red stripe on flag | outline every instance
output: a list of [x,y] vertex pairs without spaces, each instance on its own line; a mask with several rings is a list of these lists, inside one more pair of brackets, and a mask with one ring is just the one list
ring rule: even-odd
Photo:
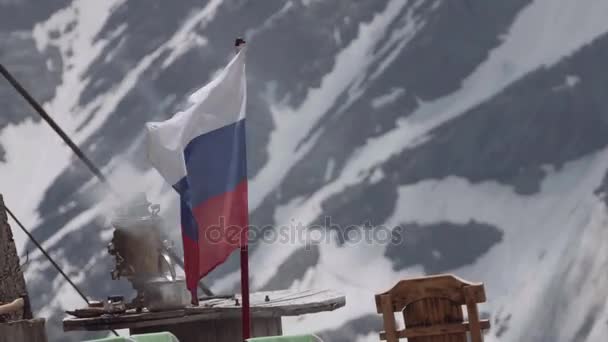
[[194,298],[196,298],[197,285],[200,278],[198,277],[199,261],[199,253],[198,242],[188,237],[187,235],[183,234],[184,258],[184,269],[186,277],[186,283],[187,287],[192,293]]
[[233,251],[247,244],[248,218],[247,185],[247,180],[244,180],[232,191],[213,197],[193,208],[193,214],[198,224],[198,252],[198,271],[199,279],[206,275],[226,260]]

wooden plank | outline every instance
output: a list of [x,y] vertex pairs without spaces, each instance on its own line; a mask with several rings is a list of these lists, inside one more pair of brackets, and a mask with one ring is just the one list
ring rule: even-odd
[[392,309],[392,303],[390,294],[386,294],[381,296],[381,304],[384,326],[385,331],[384,333],[384,337],[381,336],[381,340],[385,340],[388,342],[398,342],[397,332],[395,318],[394,313]]
[[391,294],[395,312],[400,311],[409,304],[425,298],[445,298],[455,303],[465,305],[465,298],[462,290],[465,286],[470,287],[471,294],[476,303],[481,303],[486,301],[484,288],[482,283],[474,283],[468,282],[450,274],[444,275],[431,276],[409,279],[401,281],[387,292],[376,295],[376,302],[377,312],[381,313],[380,295],[385,294]]
[[275,317],[267,320],[267,330],[268,328],[267,335],[270,336],[277,336],[282,335],[282,329],[281,324],[282,326],[281,318],[279,317]]
[[[250,294],[250,302],[251,306],[261,306],[268,307],[307,303],[323,301],[329,298],[333,298],[342,296],[341,294],[328,290],[308,290],[299,292],[287,290],[283,290],[279,291],[272,291],[258,292]],[[207,307],[234,307],[236,298],[241,303],[241,299],[240,295],[236,295],[235,298],[226,299],[220,299],[202,300],[199,305],[200,306],[191,309],[201,309]]]
[[[422,337],[435,336],[445,334],[454,334],[465,333],[470,330],[469,322],[466,322],[458,324],[448,324],[436,326],[422,327],[411,328],[404,330],[399,330],[396,335],[400,338],[411,338]],[[481,320],[480,325],[481,329],[490,329],[490,322],[487,320]],[[385,332],[380,332],[380,340],[386,340],[386,336]]]
[[[440,326],[447,324],[461,324],[464,320],[461,306],[443,298],[429,298],[412,303],[406,307],[403,313],[404,317],[404,321],[406,329],[415,329],[419,327]],[[442,336],[418,337],[412,337],[409,342],[467,342],[466,333],[453,334]]]
[[[219,308],[212,308],[203,313],[186,315],[182,309],[181,314],[169,315],[164,318],[154,318],[144,315],[138,318],[129,317],[129,315],[125,315],[110,317],[103,319],[98,318],[66,319],[62,322],[64,331],[83,330],[97,331],[100,330],[134,328],[141,328],[160,325],[167,325],[194,322],[200,322],[221,319],[228,319],[240,317],[241,308],[235,308],[230,310]],[[229,315],[227,311],[231,312]]]
[[[242,341],[242,323],[240,318],[233,318],[231,319],[227,319],[217,320],[216,323],[217,327],[216,330],[218,338],[217,337],[217,342],[235,342]],[[252,318],[252,324],[254,324]]]
[[255,337],[270,336],[268,332],[268,324],[267,320],[253,320],[252,318],[251,325],[251,337]]
[[281,335],[281,329],[280,325],[281,323],[280,318],[272,317],[266,318],[262,318],[258,317],[252,319],[252,337],[256,337],[273,336]]
[[281,317],[277,317],[276,319],[277,325],[277,335],[283,335],[282,324],[282,319]]
[[463,289],[465,295],[468,317],[470,324],[470,328],[471,342],[482,342],[481,326],[479,320],[479,315],[478,310],[473,291],[470,287],[466,287]]
[[0,342],[47,342],[45,327],[45,319],[33,319],[31,320],[23,320],[6,323],[0,323]]
[[[275,291],[261,292],[252,294],[250,298],[251,306],[251,312],[264,317],[270,317],[293,316],[304,314],[326,311],[332,311],[345,305],[345,299],[344,295],[335,291],[327,290],[309,290],[300,292],[288,291]],[[232,315],[236,312],[240,312],[240,306],[235,306],[235,300],[227,300],[223,301],[216,301],[211,304],[203,304],[198,307],[190,307],[185,309],[188,315],[206,313],[211,307],[215,309],[226,309],[225,313],[227,317]],[[269,301],[265,301],[266,297],[268,297]],[[236,308],[239,311],[232,311]]]
[[[0,305],[10,303],[19,298],[27,298],[27,289],[17,252],[12,233],[11,228],[8,223],[7,214],[1,194],[0,196]],[[23,309],[7,312],[0,314],[0,322],[17,320],[31,318],[31,309],[29,305],[29,301],[25,301]]]
[[[133,313],[87,318],[66,318],[63,322],[64,331],[79,330],[99,330],[131,328],[142,328],[157,325],[175,324],[211,320],[237,318],[241,317],[241,306],[236,306],[234,299],[215,299],[200,302],[200,306],[178,310],[162,312],[145,312],[137,314]],[[345,306],[345,296],[335,291],[324,290],[294,291],[284,290],[253,293],[251,295],[252,302],[251,313],[253,318],[279,318],[283,316],[292,316],[332,310]]]
[[[146,327],[129,329],[132,335],[164,331],[168,331],[175,335],[181,342],[242,342],[241,323],[241,318],[231,318],[229,319],[215,320],[209,321],[180,323],[176,324],[157,325]],[[277,325],[277,318],[255,318],[251,320],[253,337],[273,336],[280,335]]]
[[105,315],[97,317],[87,318],[67,318],[63,320],[63,327],[64,331],[81,330],[104,330],[129,328],[133,324],[143,321],[155,322],[157,323],[162,320],[179,317],[183,317],[185,314],[184,310],[172,310],[174,311],[156,312],[150,312],[134,313],[118,315]]
[[[395,333],[401,338],[408,338],[409,342],[468,342],[467,332],[471,331],[471,342],[481,342],[481,326],[489,327],[489,321],[480,322],[476,304],[486,300],[484,287],[482,283],[470,283],[452,275],[438,275],[404,280],[400,282],[388,291],[375,296],[377,312],[382,314],[386,324],[394,321],[393,317],[389,317],[389,313],[403,312],[405,329]],[[396,341],[397,339],[387,327],[381,337]],[[467,305],[469,313],[469,323],[464,323],[462,305]],[[390,304],[386,301],[390,297]]]

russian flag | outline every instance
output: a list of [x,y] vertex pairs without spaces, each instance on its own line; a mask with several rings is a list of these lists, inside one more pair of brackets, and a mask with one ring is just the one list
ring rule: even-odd
[[164,122],[147,123],[149,160],[165,179],[180,194],[181,219],[184,253],[184,261],[187,287],[192,293],[195,302],[198,281],[220,264],[224,262],[233,251],[247,244],[248,213],[245,120],[246,90],[245,63],[245,50],[243,47],[217,77],[190,96],[191,106]]

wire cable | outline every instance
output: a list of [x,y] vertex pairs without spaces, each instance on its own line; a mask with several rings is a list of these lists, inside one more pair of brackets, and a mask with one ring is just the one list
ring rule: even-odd
[[[106,185],[111,193],[118,198],[122,196],[113,188],[108,180],[97,166],[93,163],[70,137],[62,129],[50,116],[46,111],[21,84],[16,79],[0,62],[0,73],[34,109],[62,139],[71,149],[76,155],[103,184]],[[185,270],[183,261],[172,250],[168,251],[170,256],[176,263],[180,267]],[[198,287],[208,296],[212,296],[213,292],[201,281],[198,281]]]
[[[9,208],[5,202],[4,206],[6,210],[9,215],[17,224],[21,229],[35,245],[41,252],[50,262],[54,267],[88,305],[89,301],[85,295],[80,289],[62,269],[35,238]],[[110,329],[114,333],[115,337],[120,335],[113,329]]]
[[10,73],[0,62],[0,72],[5,78],[19,93],[36,111],[51,127],[73,151],[77,155],[80,160],[84,162],[89,169],[104,183],[109,184],[106,178],[96,166],[80,149],[51,117],[44,109],[15,78]]

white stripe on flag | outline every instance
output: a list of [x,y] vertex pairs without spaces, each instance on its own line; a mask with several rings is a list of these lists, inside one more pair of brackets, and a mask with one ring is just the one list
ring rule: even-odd
[[184,111],[176,113],[172,118],[163,122],[150,122],[146,124],[148,136],[148,159],[169,184],[173,185],[187,175],[184,157],[184,150],[188,143],[196,137],[233,123],[245,117],[246,89],[245,67],[244,63],[246,48],[243,48],[217,77],[191,95],[189,99],[192,105]]

